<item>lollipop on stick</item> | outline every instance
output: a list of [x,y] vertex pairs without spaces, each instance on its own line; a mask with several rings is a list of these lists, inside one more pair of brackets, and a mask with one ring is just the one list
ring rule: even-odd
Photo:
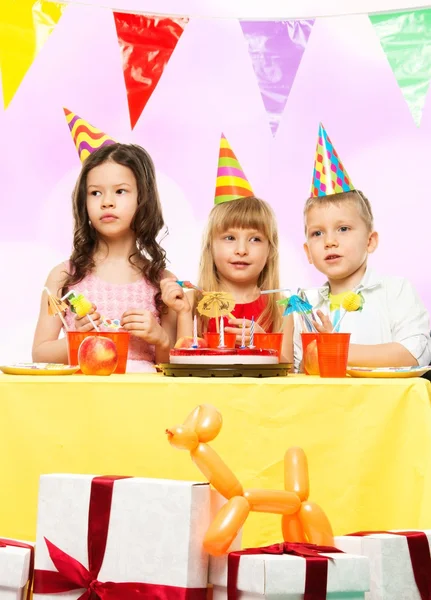
[[336,332],[340,325],[343,319],[348,312],[362,311],[363,307],[365,301],[362,294],[351,291],[345,296],[341,304],[344,309],[344,312],[333,327],[333,332]]
[[86,316],[97,332],[100,331],[89,313],[92,308],[92,304],[83,294],[79,294],[73,290],[70,290],[66,295],[61,298],[62,301],[67,299],[69,302],[72,311],[80,318]]
[[47,293],[48,297],[48,312],[50,316],[58,315],[66,331],[68,331],[67,325],[62,313],[68,309],[67,305],[64,301],[57,297],[53,295],[47,287],[44,287],[44,289]]

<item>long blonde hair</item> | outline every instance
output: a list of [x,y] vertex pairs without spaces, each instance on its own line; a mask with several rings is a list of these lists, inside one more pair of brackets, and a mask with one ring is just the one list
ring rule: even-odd
[[[199,287],[208,291],[223,291],[220,286],[220,280],[214,260],[212,249],[214,236],[231,228],[246,229],[254,229],[262,233],[269,241],[269,252],[266,264],[259,276],[257,284],[260,289],[279,289],[279,262],[277,222],[273,211],[266,202],[253,196],[240,199],[216,205],[211,211],[203,238],[202,251],[199,272]],[[280,294],[269,294],[267,297],[268,301],[264,310],[256,321],[265,331],[272,325],[273,332],[281,329],[282,320],[280,307],[276,302],[281,298]]]

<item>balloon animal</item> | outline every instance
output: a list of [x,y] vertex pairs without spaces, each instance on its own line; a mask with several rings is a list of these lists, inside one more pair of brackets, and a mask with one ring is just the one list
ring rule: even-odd
[[306,541],[321,545],[334,545],[331,526],[323,510],[316,504],[308,501],[309,485],[307,461],[303,450],[299,448],[292,448],[287,451],[285,457],[285,490],[244,489],[235,475],[208,443],[216,438],[222,428],[222,415],[213,405],[203,404],[195,408],[182,424],[165,430],[170,444],[178,449],[189,450],[192,460],[218,492],[228,500],[219,511],[210,525],[204,538],[204,548],[209,554],[217,556],[226,553],[251,511],[282,514],[282,528],[285,541],[298,542]]

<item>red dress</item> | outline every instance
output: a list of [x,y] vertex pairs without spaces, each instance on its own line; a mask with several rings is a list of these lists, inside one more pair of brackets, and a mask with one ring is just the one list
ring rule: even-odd
[[[265,308],[267,300],[266,297],[261,295],[253,302],[242,304],[236,304],[231,314],[236,318],[241,319],[245,317],[246,319],[251,320],[253,316],[256,322],[259,317]],[[208,332],[213,333],[217,331],[216,326],[216,322],[214,318],[210,318],[208,321]],[[223,317],[225,327],[229,327],[229,316]],[[272,333],[272,327],[269,327],[267,333]],[[240,323],[238,326],[241,327]]]

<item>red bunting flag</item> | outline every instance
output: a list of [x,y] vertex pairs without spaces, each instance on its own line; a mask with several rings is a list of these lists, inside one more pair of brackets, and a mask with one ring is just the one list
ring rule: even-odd
[[131,125],[133,129],[157,84],[188,22],[188,17],[174,18],[162,18],[139,14],[132,14],[113,12],[114,16],[118,40],[122,54],[124,76],[127,92]]

